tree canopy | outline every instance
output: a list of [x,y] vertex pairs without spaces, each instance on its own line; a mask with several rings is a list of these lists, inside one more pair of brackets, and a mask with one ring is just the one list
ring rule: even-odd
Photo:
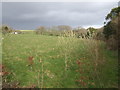
[[120,5],[119,7],[113,8],[110,13],[108,13],[105,19],[107,20],[111,19],[110,20],[118,16],[120,11]]

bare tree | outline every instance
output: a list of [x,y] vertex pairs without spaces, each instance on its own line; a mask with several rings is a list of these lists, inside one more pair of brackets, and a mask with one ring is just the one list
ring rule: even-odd
[[58,30],[72,30],[72,27],[67,25],[59,25],[58,28]]
[[46,28],[43,26],[39,26],[36,30],[36,34],[41,34],[42,35],[46,32]]

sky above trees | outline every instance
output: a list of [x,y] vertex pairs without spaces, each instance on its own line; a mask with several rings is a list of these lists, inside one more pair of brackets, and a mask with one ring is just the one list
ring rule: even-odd
[[111,9],[118,6],[118,3],[116,2],[3,2],[2,5],[2,23],[10,26],[14,28],[15,29],[35,29],[39,26],[47,26],[64,25],[69,25],[73,27],[81,26],[82,27],[86,28],[90,26],[97,27],[102,27],[105,20],[105,16],[109,13]]

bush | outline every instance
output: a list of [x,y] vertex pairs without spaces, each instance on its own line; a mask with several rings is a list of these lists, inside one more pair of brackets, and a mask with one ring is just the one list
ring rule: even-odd
[[104,27],[97,29],[93,37],[93,39],[99,40],[103,40],[104,42],[105,38],[105,37],[103,33]]
[[[120,11],[120,7],[119,6],[117,10],[117,8],[113,9],[112,10],[107,16],[107,19],[111,19],[110,20],[104,27],[103,33],[104,33],[106,40],[107,48],[111,49],[112,50],[117,50],[118,48],[118,36],[120,36],[120,32],[119,34],[118,29],[120,26],[119,24],[120,20],[120,13],[117,11]],[[115,10],[116,15],[113,16],[113,15],[112,12],[113,14]],[[111,14],[112,16],[110,16]]]
[[10,33],[14,30],[12,28],[6,25],[3,25],[2,28],[2,34],[4,35],[8,33]]
[[41,26],[37,28],[35,32],[37,33],[35,34],[39,34],[44,35],[46,31],[45,27],[43,26]]

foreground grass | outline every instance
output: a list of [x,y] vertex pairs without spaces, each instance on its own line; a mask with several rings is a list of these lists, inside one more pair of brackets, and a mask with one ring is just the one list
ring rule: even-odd
[[88,88],[99,87],[97,88],[107,87],[111,88],[113,87],[117,87],[117,53],[112,51],[107,50],[103,47],[105,47],[104,42],[92,40],[79,39],[75,38],[66,38],[62,37],[46,36],[30,34],[22,34],[20,35],[13,35],[5,36],[3,42],[3,51],[2,55],[3,59],[3,64],[5,67],[5,71],[10,73],[6,74],[8,75],[3,76],[3,82],[6,84],[10,84],[14,86],[23,87],[29,87],[50,88]]

